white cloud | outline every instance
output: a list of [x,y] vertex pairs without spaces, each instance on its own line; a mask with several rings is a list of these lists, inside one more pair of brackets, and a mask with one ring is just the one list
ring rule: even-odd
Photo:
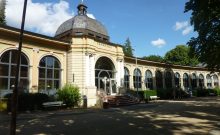
[[[57,3],[45,3],[47,2],[41,3],[36,3],[38,2],[33,3],[32,0],[28,0],[27,11],[26,16],[25,29],[38,33],[45,34],[53,37],[57,29],[62,23],[68,19],[70,19],[74,14],[70,12],[69,5],[69,3],[63,0],[61,0]],[[23,0],[7,0],[6,11],[6,20],[8,25],[15,27],[20,28],[20,25],[22,16],[23,4]],[[87,15],[94,19],[95,17],[91,14]]]
[[189,25],[188,22],[189,21],[185,21],[181,22],[176,22],[175,26],[173,27],[175,31],[177,31],[183,29]]
[[89,13],[87,13],[87,16],[93,19],[96,19],[94,15]]
[[184,35],[184,36],[188,34],[193,31],[193,27],[192,26],[188,26],[182,31],[182,35]]
[[159,38],[156,40],[151,41],[151,43],[152,45],[157,47],[160,48],[164,46],[165,44],[166,46],[166,41],[163,39]]
[[182,31],[182,35],[184,35],[184,36],[189,34],[189,33],[193,31],[193,27],[189,25],[191,24],[188,23],[188,21],[184,21],[182,22],[176,22],[176,23],[173,27],[174,30],[177,31],[181,30]]

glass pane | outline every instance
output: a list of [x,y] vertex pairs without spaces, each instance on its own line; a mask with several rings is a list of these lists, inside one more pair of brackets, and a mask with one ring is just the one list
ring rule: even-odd
[[55,80],[54,83],[54,89],[59,89],[59,84],[61,83],[57,80]]
[[41,58],[40,64],[40,67],[46,67],[46,60],[45,62],[46,58],[45,56],[42,60]]
[[10,55],[9,51],[8,51],[4,53],[1,58],[1,62],[8,63],[9,63],[9,55],[10,57],[9,53]]
[[45,90],[45,80],[39,80],[39,82],[38,87],[39,91]]
[[8,89],[8,78],[0,78],[0,90],[3,90],[1,89],[6,90]]
[[47,60],[47,67],[49,68],[53,68],[54,58],[52,57],[48,57],[46,58]]
[[54,68],[60,68],[60,64],[59,64],[58,60],[54,59]]
[[39,68],[39,78],[45,78],[45,70],[47,69],[41,68]]
[[12,55],[11,59],[11,63],[16,64],[17,62],[17,51],[16,50],[12,50],[11,52],[12,54],[10,55]]
[[8,76],[9,65],[6,65],[0,64],[0,76]]
[[53,70],[51,69],[47,69],[47,78],[53,78]]
[[21,56],[21,64],[24,65],[28,65],[28,62],[25,56],[24,55],[23,53]]
[[22,91],[27,92],[28,92],[28,89],[29,83],[28,79],[21,79],[20,82],[19,87],[20,87]]
[[16,67],[17,66],[13,65],[11,67],[11,75],[9,76],[15,76],[16,74]]
[[21,66],[20,69],[20,77],[28,77],[28,67],[25,67]]
[[54,77],[55,79],[59,79],[60,75],[60,71],[58,70],[54,70]]
[[15,85],[15,79],[14,78],[10,78],[10,89],[14,89]]
[[52,80],[47,80],[47,82],[46,89],[49,90],[53,88],[52,85],[53,87],[52,82]]

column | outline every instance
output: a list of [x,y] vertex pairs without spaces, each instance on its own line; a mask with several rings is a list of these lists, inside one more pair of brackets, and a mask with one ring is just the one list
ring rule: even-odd
[[91,86],[90,85],[90,56],[88,55],[90,55],[87,51],[85,54],[85,87]]

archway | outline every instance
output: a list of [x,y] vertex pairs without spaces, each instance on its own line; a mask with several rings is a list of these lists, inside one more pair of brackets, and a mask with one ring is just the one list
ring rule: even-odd
[[95,84],[96,86],[98,91],[104,92],[108,95],[115,95],[117,92],[116,81],[115,76],[116,70],[115,72],[115,67],[111,59],[110,59],[106,57],[100,57],[97,61],[95,65]]

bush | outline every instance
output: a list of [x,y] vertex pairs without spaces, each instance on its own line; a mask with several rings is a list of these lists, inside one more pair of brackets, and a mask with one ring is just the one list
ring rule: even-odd
[[[129,90],[126,92],[133,96],[139,98],[140,101],[143,101],[145,99],[144,96],[144,91],[142,90],[138,90],[138,92],[137,91],[135,90]],[[137,92],[138,94],[137,96]]]
[[197,95],[198,97],[202,97],[209,96],[210,90],[206,89],[197,89]]
[[157,91],[157,95],[162,99],[170,99],[174,97],[173,94],[174,89],[158,89]]
[[2,111],[6,111],[7,109],[7,100],[3,99],[0,99],[0,113]]
[[59,100],[63,101],[66,105],[68,107],[74,107],[74,105],[78,105],[79,104],[81,100],[81,96],[79,92],[79,88],[76,86],[70,84],[66,84],[62,89],[58,90],[57,95],[58,93],[58,100]]
[[155,90],[145,90],[144,93],[144,97],[145,99],[149,99],[151,95],[152,96],[157,96],[157,91]]
[[216,96],[220,96],[220,88],[218,87],[217,87],[213,89],[213,93],[214,92]]
[[[18,95],[18,111],[27,111],[27,110],[31,111],[36,109],[40,109],[44,108],[42,106],[43,103],[48,101],[49,99],[48,95],[40,93],[22,93]],[[7,104],[7,109],[10,113],[11,109],[12,95],[13,94],[8,94],[4,97],[8,99]]]

